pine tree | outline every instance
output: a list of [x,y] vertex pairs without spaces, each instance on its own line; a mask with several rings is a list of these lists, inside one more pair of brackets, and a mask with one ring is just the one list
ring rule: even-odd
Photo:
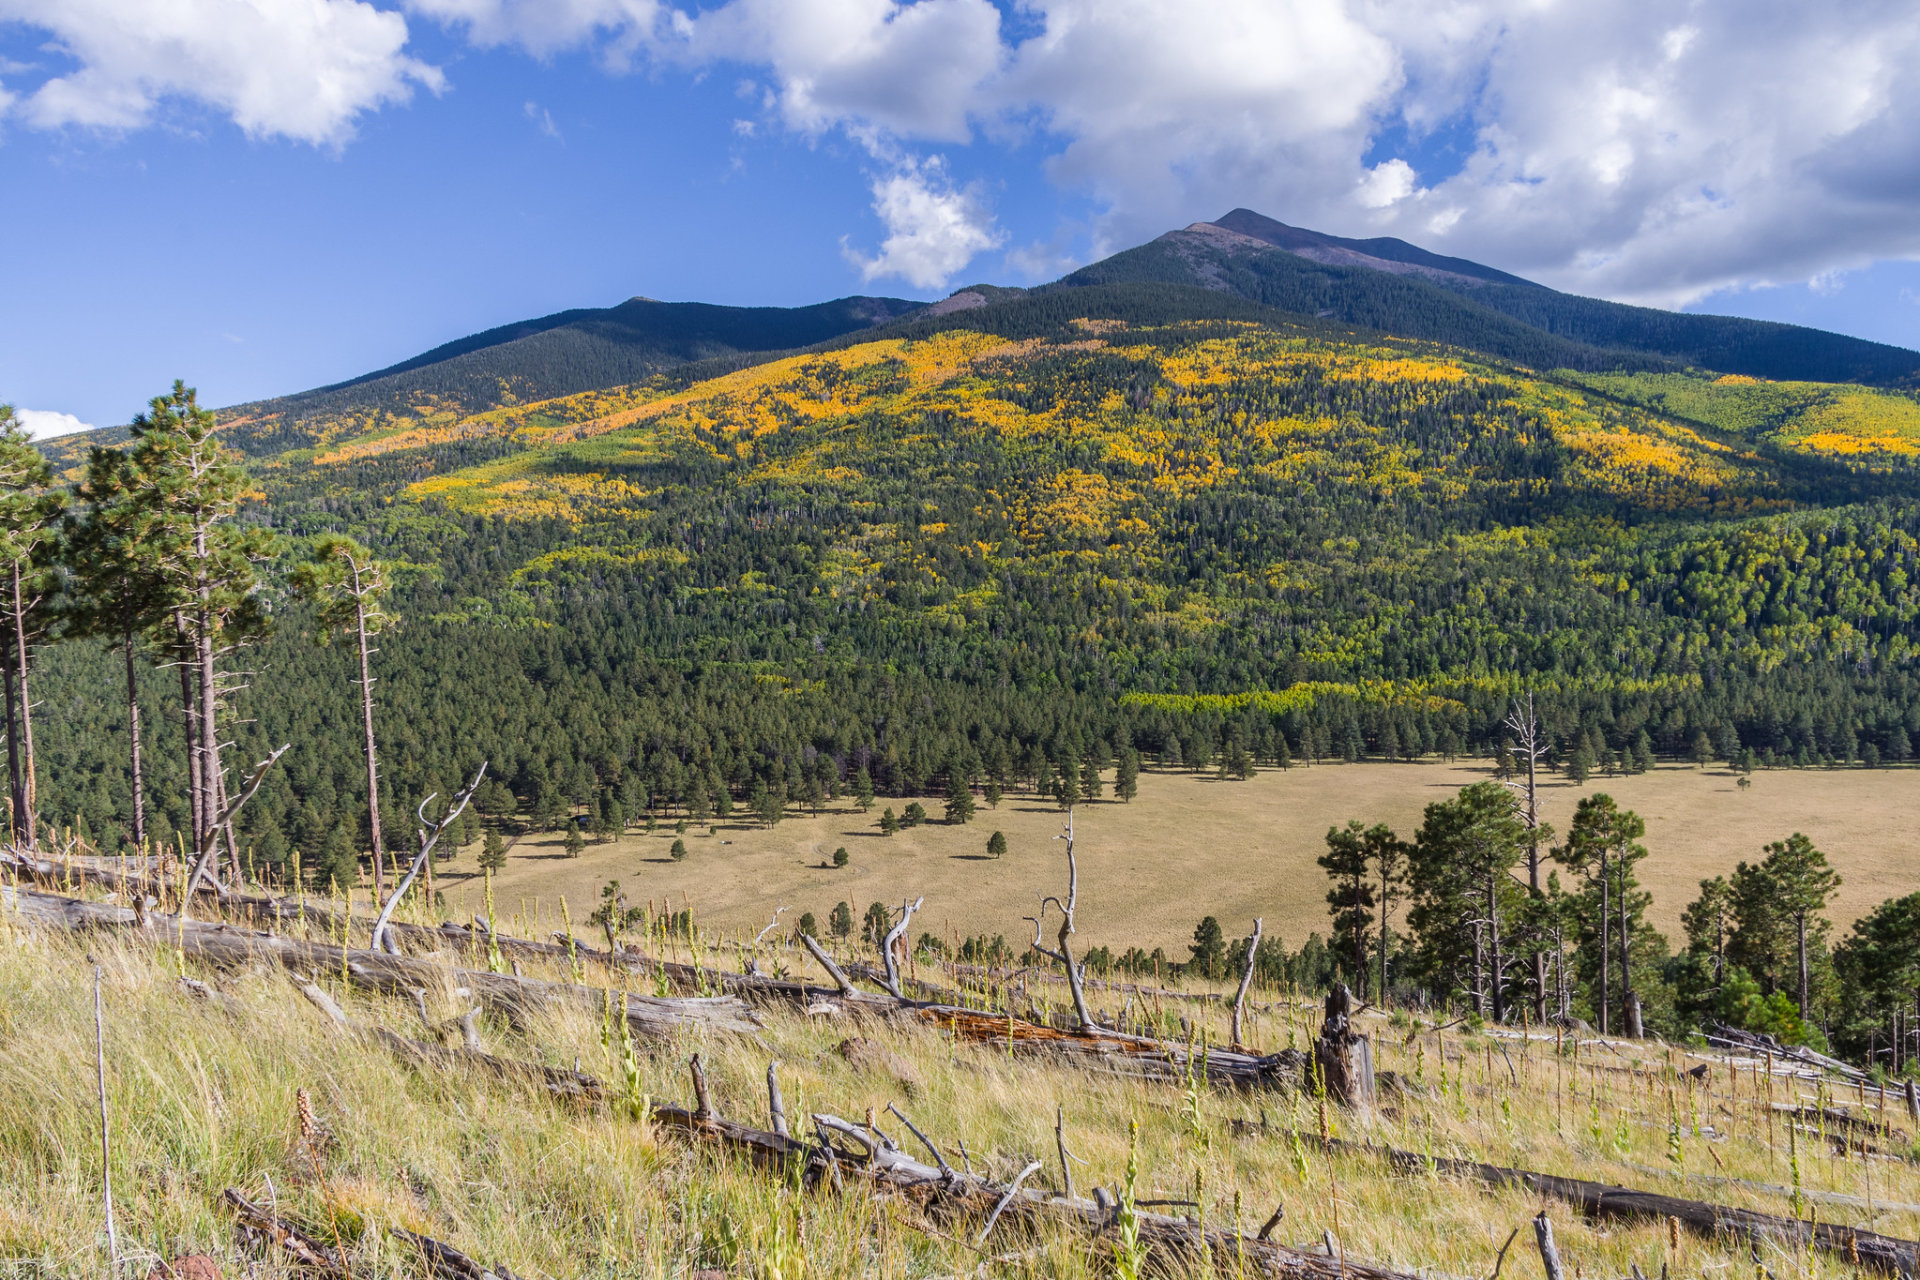
[[1828,925],[1821,915],[1842,880],[1807,836],[1796,832],[1788,840],[1768,845],[1767,857],[1759,869],[1761,881],[1773,898],[1773,907],[1791,923],[1794,939],[1798,1013],[1803,1021],[1810,1020],[1811,996],[1810,947],[1824,940]]
[[842,901],[835,906],[830,916],[830,929],[835,937],[846,938],[852,934],[854,925],[854,917],[849,903]]
[[64,496],[52,488],[53,470],[31,440],[11,405],[0,404],[0,571],[6,574],[5,631],[8,651],[6,655],[7,724],[11,786],[10,809],[14,842],[31,848],[37,843],[38,773],[34,742],[29,677],[31,652],[46,632],[54,553]]
[[1617,939],[1620,983],[1621,1030],[1633,1031],[1632,948],[1649,896],[1640,891],[1632,868],[1648,854],[1638,842],[1645,831],[1645,823],[1634,811],[1620,808],[1610,795],[1600,792],[1580,800],[1564,845],[1553,850],[1553,857],[1586,878],[1588,885],[1585,909],[1594,925],[1598,979],[1597,1011],[1603,1035],[1610,1027],[1612,949]]
[[177,380],[169,393],[152,399],[148,410],[133,421],[130,461],[148,518],[146,531],[170,612],[181,669],[183,699],[188,703],[196,845],[202,856],[211,851],[216,833],[225,835],[237,879],[239,850],[230,828],[218,833],[213,829],[226,802],[221,747],[221,720],[233,687],[221,664],[235,650],[264,636],[269,626],[257,566],[272,555],[275,541],[267,530],[230,523],[251,485],[235,454],[217,437],[214,413],[198,407],[196,393]]
[[1226,949],[1224,935],[1218,920],[1210,915],[1203,918],[1195,930],[1190,948],[1190,964],[1203,976],[1209,979],[1219,977],[1226,969]]
[[499,872],[505,868],[507,861],[505,842],[497,828],[489,828],[486,833],[478,865],[483,872]]
[[836,868],[844,868],[849,864],[850,856],[846,847],[842,846],[836,848],[832,856],[832,865]]
[[1137,751],[1129,747],[1120,753],[1116,767],[1115,784],[1115,794],[1123,802],[1129,802],[1137,795],[1140,760]]
[[988,855],[996,859],[1001,858],[1007,851],[1007,841],[1003,833],[999,831],[994,831],[987,841],[986,848]]
[[872,902],[863,917],[863,938],[877,950],[881,947],[886,934],[891,926],[891,915],[884,903]]
[[950,773],[945,809],[946,822],[951,825],[961,825],[969,821],[976,811],[968,781],[957,771]]
[[871,776],[867,768],[863,767],[856,773],[854,792],[856,803],[863,813],[871,810],[875,800],[875,793]]
[[142,643],[166,617],[165,596],[146,534],[147,516],[136,491],[128,458],[122,451],[95,447],[90,454],[86,475],[75,495],[82,511],[69,527],[67,555],[72,574],[66,618],[71,634],[100,638],[119,649],[124,670],[128,739],[131,843],[145,849],[148,838],[147,804],[137,660]]
[[892,837],[899,830],[899,822],[891,807],[885,807],[879,822],[879,827],[884,837]]
[[570,821],[567,825],[563,846],[567,857],[574,858],[581,856],[585,846],[585,840],[578,824]]
[[676,861],[684,860],[688,855],[689,851],[685,840],[681,838],[676,838],[670,847],[670,856]]

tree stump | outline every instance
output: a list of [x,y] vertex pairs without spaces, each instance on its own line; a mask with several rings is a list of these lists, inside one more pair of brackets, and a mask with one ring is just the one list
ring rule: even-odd
[[1340,1105],[1351,1108],[1371,1108],[1375,1097],[1374,1067],[1370,1039],[1353,1031],[1351,1021],[1354,1005],[1352,993],[1344,983],[1336,983],[1326,998],[1324,1023],[1314,1046],[1315,1059],[1329,1097]]

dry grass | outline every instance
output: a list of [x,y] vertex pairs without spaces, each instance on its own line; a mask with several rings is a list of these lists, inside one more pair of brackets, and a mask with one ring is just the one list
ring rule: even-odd
[[[867,816],[847,804],[822,817],[789,818],[770,831],[730,822],[712,836],[695,827],[684,837],[691,853],[682,863],[669,858],[673,828],[588,848],[580,859],[566,859],[557,834],[522,839],[495,884],[506,910],[551,913],[564,894],[579,919],[607,880],[619,878],[630,900],[691,904],[696,918],[717,928],[758,930],[782,904],[824,919],[837,901],[847,900],[859,914],[869,902],[927,896],[923,927],[942,934],[1003,934],[1018,945],[1039,894],[1061,888],[1060,813],[1050,804],[1016,793],[961,827],[937,822],[884,839],[876,825],[884,800]],[[1163,947],[1180,956],[1200,916],[1216,914],[1230,934],[1246,931],[1258,915],[1293,948],[1312,930],[1327,932],[1326,877],[1316,864],[1328,827],[1352,818],[1387,822],[1410,838],[1424,806],[1488,775],[1481,763],[1437,763],[1329,765],[1262,772],[1247,782],[1217,781],[1187,773],[1146,773],[1134,802],[1083,805],[1077,819],[1083,873],[1081,931],[1088,945]],[[1839,931],[1882,901],[1920,888],[1911,842],[1920,824],[1920,769],[1761,771],[1744,791],[1726,771],[1669,766],[1638,777],[1598,778],[1581,789],[1555,777],[1545,788],[1545,817],[1564,831],[1579,796],[1603,789],[1647,818],[1650,855],[1638,872],[1655,897],[1650,918],[1677,940],[1679,917],[1701,878],[1725,872],[1798,829],[1812,836],[1845,878],[1831,912]],[[450,902],[478,910],[471,848],[441,874]],[[998,862],[985,858],[986,837],[997,828],[1007,835],[1010,853]],[[849,849],[850,866],[833,870],[829,857],[839,845]]]
[[[137,1261],[200,1249],[243,1262],[219,1194],[231,1185],[339,1235],[363,1276],[409,1275],[412,1261],[380,1229],[403,1224],[530,1275],[670,1277],[705,1264],[752,1276],[1093,1275],[1102,1256],[1067,1238],[1043,1240],[1030,1262],[985,1269],[968,1249],[918,1232],[900,1209],[864,1197],[803,1194],[719,1157],[689,1152],[614,1113],[566,1111],[537,1093],[473,1075],[410,1069],[323,1021],[278,974],[261,969],[212,977],[232,1005],[223,1009],[188,996],[165,944],[93,938],[105,968],[120,1233]],[[1079,1073],[923,1029],[896,1029],[772,1011],[762,1045],[742,1039],[643,1046],[641,1085],[653,1099],[686,1102],[685,1057],[703,1052],[721,1113],[754,1122],[764,1115],[763,1076],[769,1051],[780,1059],[790,1115],[825,1109],[855,1119],[894,1102],[954,1151],[964,1141],[977,1167],[1007,1173],[1038,1157],[1057,1181],[1051,1134],[1056,1105],[1065,1105],[1079,1188],[1121,1183],[1129,1120],[1139,1120],[1142,1198],[1198,1198],[1213,1225],[1239,1215],[1250,1231],[1284,1202],[1283,1240],[1307,1243],[1332,1229],[1352,1256],[1444,1276],[1485,1276],[1501,1241],[1540,1207],[1529,1195],[1394,1174],[1372,1158],[1325,1156],[1278,1136],[1235,1136],[1234,1119],[1314,1133],[1324,1121],[1311,1096],[1200,1094],[1196,1109],[1177,1087]],[[1693,1065],[1665,1047],[1586,1047],[1561,1055],[1552,1041],[1502,1041],[1515,1066],[1486,1039],[1371,1022],[1382,1062],[1415,1086],[1374,1118],[1332,1117],[1335,1132],[1438,1155],[1463,1155],[1789,1213],[1785,1195],[1689,1181],[1701,1173],[1789,1185],[1795,1177],[1784,1132],[1757,1103],[1764,1085],[1719,1063],[1705,1086],[1677,1085],[1670,1065]],[[99,1276],[103,1271],[89,971],[81,945],[0,922],[0,1260],[4,1274]],[[1683,1237],[1675,1250],[1659,1224],[1582,1223],[1550,1205],[1573,1274],[1598,1277],[1669,1268],[1674,1276],[1746,1275],[1745,1242]],[[1909,1206],[1870,1215],[1878,1231],[1920,1234],[1920,1165],[1837,1159],[1806,1139],[1797,1151],[1801,1186]],[[491,1051],[621,1077],[595,1018],[568,1015],[484,1030]],[[1264,1048],[1307,1042],[1315,1010],[1266,1002],[1250,1032]],[[882,1040],[899,1068],[856,1071],[831,1050],[851,1033]],[[338,991],[354,1018],[417,1035],[409,1008]],[[299,1139],[295,1093],[305,1087],[330,1138],[315,1161]],[[1221,1037],[1220,1010],[1185,1004],[1202,1036]],[[1806,1260],[1772,1250],[1774,1275],[1810,1274]],[[1822,1220],[1867,1223],[1867,1212],[1821,1204]],[[1811,1085],[1774,1081],[1772,1097],[1812,1096]],[[805,957],[778,949],[763,959],[798,971]],[[1850,1275],[1841,1260],[1821,1259],[1819,1273]],[[1515,1256],[1510,1274],[1531,1274],[1534,1264]]]

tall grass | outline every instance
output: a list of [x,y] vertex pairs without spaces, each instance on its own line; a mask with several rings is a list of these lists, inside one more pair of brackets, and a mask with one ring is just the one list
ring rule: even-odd
[[[1767,1102],[1816,1101],[1814,1086],[1714,1065],[1703,1083],[1680,1074],[1696,1060],[1666,1046],[1574,1046],[1372,1020],[1379,1066],[1406,1082],[1370,1117],[1329,1111],[1309,1093],[1237,1094],[1091,1073],[952,1039],[933,1026],[860,1023],[770,1009],[763,1035],[630,1045],[590,1011],[552,1011],[518,1027],[482,1020],[490,1052],[593,1072],[624,1100],[616,1107],[570,1110],[538,1091],[469,1072],[413,1068],[317,1014],[277,970],[201,973],[218,998],[192,994],[175,951],[143,937],[72,939],[5,922],[0,935],[0,1275],[105,1275],[89,954],[104,968],[115,1191],[121,1240],[135,1276],[156,1258],[206,1251],[239,1266],[248,1256],[219,1197],[231,1185],[343,1244],[364,1276],[412,1275],[416,1261],[383,1228],[402,1225],[528,1275],[670,1278],[703,1266],[765,1277],[971,1275],[984,1260],[962,1241],[919,1229],[909,1208],[862,1194],[805,1191],[714,1153],[689,1150],[647,1124],[645,1103],[690,1102],[685,1061],[700,1051],[720,1114],[764,1125],[766,1059],[779,1057],[788,1113],[802,1132],[810,1110],[889,1125],[889,1102],[977,1170],[1008,1178],[1032,1158],[1057,1187],[1054,1112],[1063,1105],[1078,1187],[1132,1188],[1130,1201],[1187,1200],[1208,1225],[1254,1230],[1284,1202],[1280,1239],[1313,1245],[1332,1230],[1346,1256],[1431,1274],[1485,1276],[1506,1235],[1542,1206],[1530,1195],[1393,1172],[1379,1159],[1323,1154],[1317,1133],[1615,1182],[1786,1214],[1796,1185],[1809,1213],[1912,1238],[1920,1199],[1920,1168],[1908,1161],[1837,1157],[1818,1134],[1792,1134]],[[1569,1268],[1583,1276],[1752,1274],[1745,1241],[1671,1237],[1661,1224],[1583,1223],[1550,1203]],[[1001,1236],[988,1249],[1019,1255],[989,1273],[1072,1277],[1112,1273],[1120,1240]],[[1319,1009],[1266,993],[1252,1033],[1269,1050],[1312,1039]],[[357,1023],[424,1036],[412,1004],[375,997],[316,974]],[[1145,996],[1147,1009],[1201,1043],[1225,1042],[1223,1003]],[[1808,1260],[1769,1244],[1765,1264],[1779,1277],[1809,1270]],[[806,971],[805,954],[762,944],[762,964]],[[455,1018],[466,1006],[448,989],[427,993],[435,1018]],[[855,1067],[834,1051],[852,1035],[878,1043]],[[708,940],[676,944],[717,964],[736,954]],[[319,1132],[303,1139],[297,1097],[305,1089]],[[1833,1192],[1874,1200],[1875,1214],[1819,1199]],[[522,960],[526,975],[568,980],[565,960],[545,971]],[[1788,1189],[1779,1193],[1704,1179],[1741,1179]],[[1828,1102],[1861,1107],[1856,1091],[1841,1087]],[[286,1260],[265,1253],[261,1275],[279,1275]],[[1821,1273],[1848,1275],[1845,1260],[1826,1258]],[[1510,1256],[1507,1276],[1531,1269]]]

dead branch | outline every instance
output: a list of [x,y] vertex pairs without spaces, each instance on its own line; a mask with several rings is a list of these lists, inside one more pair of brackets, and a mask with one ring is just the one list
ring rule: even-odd
[[241,1223],[270,1239],[302,1265],[346,1280],[350,1273],[344,1258],[339,1251],[321,1243],[312,1235],[276,1213],[255,1205],[236,1189],[230,1187],[225,1190],[223,1198],[235,1211]]
[[419,849],[406,875],[384,903],[372,931],[371,948],[377,951],[384,950],[397,953],[397,947],[388,936],[388,925],[396,908],[427,864],[438,841],[460,816],[481,784],[487,769],[487,763],[483,761],[468,786],[455,795],[438,823],[430,828],[424,813],[426,806],[435,796],[430,793],[417,808]]
[[908,998],[901,991],[899,970],[895,946],[906,933],[912,917],[925,900],[922,896],[909,904],[903,902],[900,919],[887,933],[882,944],[882,951],[885,968],[884,987],[895,999],[904,1001]]
[[1235,1049],[1244,1049],[1243,1030],[1243,1012],[1247,996],[1254,976],[1257,950],[1263,932],[1263,918],[1256,918],[1253,932],[1248,940],[1242,976],[1232,1008],[1230,1024],[1230,1044]]
[[[1069,942],[1075,931],[1075,911],[1077,903],[1077,863],[1075,854],[1074,809],[1068,807],[1065,835],[1054,838],[1065,840],[1069,879],[1067,897],[1064,903],[1052,896],[1042,897],[1039,916],[1025,918],[1036,927],[1032,949],[1062,965],[1066,972],[1080,1029],[1090,1032],[1100,1030],[1088,1009],[1080,970],[1073,959]],[[1049,903],[1060,909],[1062,917],[1056,948],[1045,948],[1042,939],[1042,926]]]
[[271,768],[291,747],[289,743],[272,752],[266,759],[258,763],[236,797],[227,804],[216,821],[207,828],[204,847],[196,851],[197,861],[183,894],[181,909],[183,918],[200,882],[208,876],[217,853],[214,841],[219,833],[229,830],[232,820],[258,790]]
[[858,998],[860,994],[844,972],[811,935],[802,933],[801,940],[816,960],[834,981],[840,995],[847,998]]

